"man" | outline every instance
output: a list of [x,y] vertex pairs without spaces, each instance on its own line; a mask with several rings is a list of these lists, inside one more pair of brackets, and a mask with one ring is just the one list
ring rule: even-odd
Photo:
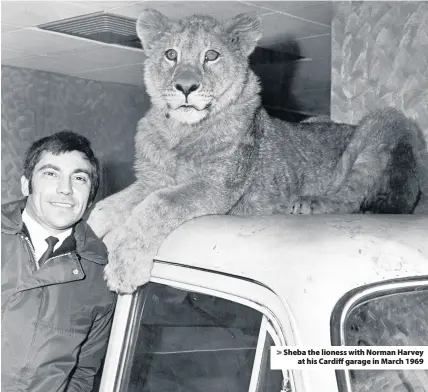
[[2,391],[56,392],[91,391],[95,377],[106,351],[116,296],[109,291],[103,279],[103,270],[107,260],[106,247],[81,218],[95,198],[99,183],[99,165],[87,139],[73,132],[63,131],[35,142],[27,152],[21,184],[22,193],[27,198],[2,206],[2,361]]

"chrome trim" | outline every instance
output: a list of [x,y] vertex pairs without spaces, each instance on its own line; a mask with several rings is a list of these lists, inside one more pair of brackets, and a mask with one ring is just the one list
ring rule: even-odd
[[121,359],[122,348],[125,343],[125,339],[128,328],[128,321],[133,315],[136,310],[132,311],[131,306],[133,302],[133,295],[126,294],[128,295],[119,295],[117,301],[116,308],[107,351],[103,371],[100,388],[100,391],[109,392],[118,391],[117,382],[123,371],[123,365],[119,366]]
[[249,387],[248,392],[256,392],[258,385],[260,375],[260,371],[263,354],[267,333],[267,325],[268,321],[266,316],[263,315],[260,327],[259,333],[253,365],[251,375],[250,383]]

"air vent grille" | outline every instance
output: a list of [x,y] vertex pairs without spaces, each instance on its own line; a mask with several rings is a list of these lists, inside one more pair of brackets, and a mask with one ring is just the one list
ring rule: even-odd
[[48,23],[36,26],[41,29],[97,41],[110,44],[115,44],[142,49],[141,44],[136,34],[136,20],[134,19],[103,12],[98,12]]

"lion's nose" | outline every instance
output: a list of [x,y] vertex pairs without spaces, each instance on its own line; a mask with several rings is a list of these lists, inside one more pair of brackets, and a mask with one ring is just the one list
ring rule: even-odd
[[175,86],[176,89],[180,91],[187,97],[191,92],[195,91],[199,88],[200,84],[184,83],[176,83]]

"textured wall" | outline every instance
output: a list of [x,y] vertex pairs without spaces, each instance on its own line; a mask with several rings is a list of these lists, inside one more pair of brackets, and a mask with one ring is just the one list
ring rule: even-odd
[[[364,114],[373,109],[391,106],[401,109],[406,115],[417,121],[428,141],[428,2],[387,2],[371,1],[369,2],[335,2],[332,26],[332,67],[331,116],[334,121],[353,123],[358,122]],[[419,213],[428,213],[428,197],[423,196],[416,210]]]
[[332,120],[355,123],[369,110],[380,107],[393,106],[401,109],[410,117],[418,121],[428,139],[428,2],[335,2],[332,29],[332,73],[331,114]]
[[133,140],[138,120],[143,116],[149,105],[148,97],[143,87],[93,81],[46,72],[2,66],[2,99],[2,203],[12,200],[21,195],[19,180],[22,174],[22,165],[25,151],[33,141],[63,129],[70,129],[86,136],[92,143],[94,150],[104,167],[104,174],[107,180],[101,192],[107,194],[122,188],[132,181]]

